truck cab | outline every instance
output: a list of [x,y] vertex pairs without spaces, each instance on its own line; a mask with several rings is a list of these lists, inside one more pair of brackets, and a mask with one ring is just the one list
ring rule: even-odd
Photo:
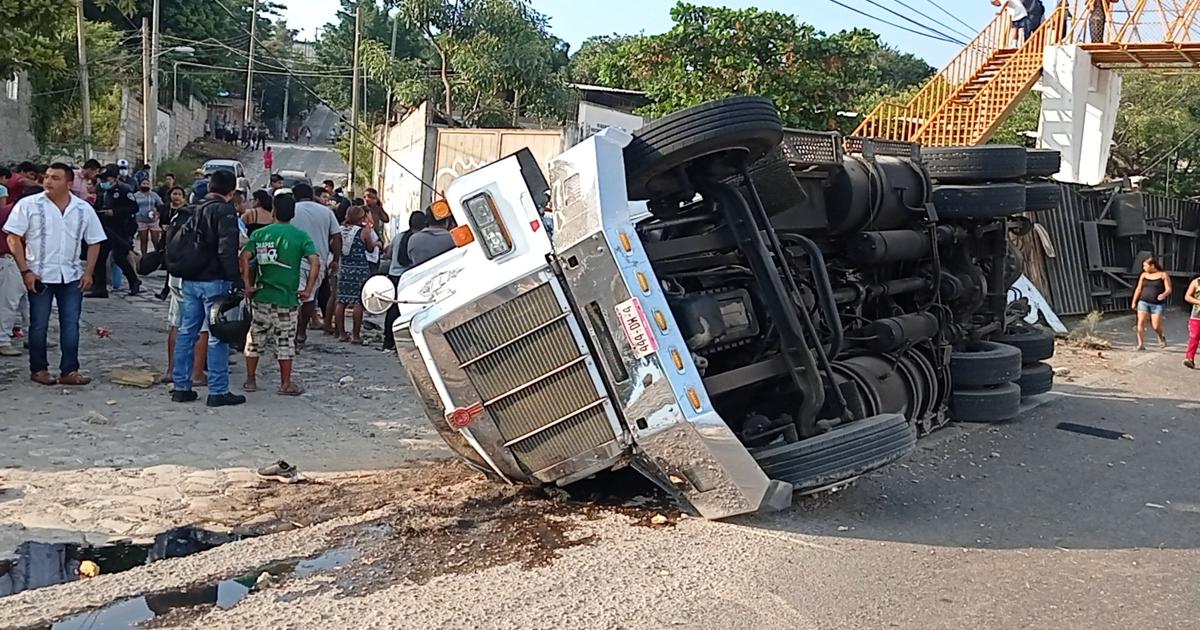
[[[406,273],[395,288],[383,277],[364,287],[364,302],[373,313],[400,306],[394,329],[400,359],[438,433],[467,464],[509,483],[566,485],[607,470],[631,466],[706,519],[789,506],[793,491],[813,491],[882,467],[913,452],[917,436],[945,424],[954,405],[953,364],[957,359],[972,382],[989,380],[970,370],[992,358],[970,356],[1018,315],[990,299],[986,280],[1008,253],[1002,242],[1009,224],[1003,210],[962,220],[937,215],[934,185],[914,146],[859,143],[855,154],[838,134],[784,131],[768,100],[743,97],[686,110],[631,134],[608,128],[551,160],[548,180],[526,150],[453,180],[435,211],[453,215],[455,249]],[[1012,375],[981,386],[985,396],[1011,398]]]

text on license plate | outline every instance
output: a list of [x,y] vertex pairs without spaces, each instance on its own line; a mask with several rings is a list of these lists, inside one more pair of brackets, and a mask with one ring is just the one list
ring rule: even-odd
[[635,297],[615,305],[616,313],[630,345],[636,357],[640,359],[655,353],[658,348],[657,341],[651,329],[647,318],[639,300]]

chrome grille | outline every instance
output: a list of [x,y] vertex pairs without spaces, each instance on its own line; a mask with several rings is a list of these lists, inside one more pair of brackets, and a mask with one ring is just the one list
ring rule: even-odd
[[550,284],[544,284],[444,332],[445,337],[506,443],[520,462],[535,472],[612,441],[616,438],[604,406],[605,394],[598,389],[584,354],[580,350],[565,312]]

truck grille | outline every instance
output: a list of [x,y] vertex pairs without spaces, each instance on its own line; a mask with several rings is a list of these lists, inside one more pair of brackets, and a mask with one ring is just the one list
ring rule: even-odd
[[509,447],[520,462],[535,472],[612,441],[616,438],[604,407],[604,394],[597,387],[584,356],[579,349],[565,313],[550,283],[539,287],[446,331],[445,338]]

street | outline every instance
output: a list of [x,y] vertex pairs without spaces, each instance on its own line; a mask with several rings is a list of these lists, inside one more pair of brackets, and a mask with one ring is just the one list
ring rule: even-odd
[[[313,183],[318,186],[326,179],[333,179],[340,185],[344,184],[347,176],[347,166],[334,150],[328,141],[329,134],[338,122],[338,115],[323,105],[317,105],[305,123],[313,132],[312,144],[275,142],[271,146],[274,153],[274,170],[296,170],[305,172]],[[269,174],[263,167],[261,152],[254,152],[244,161],[252,187],[267,187]]]
[[[86,389],[44,388],[26,380],[24,358],[0,364],[0,383],[17,410],[0,427],[7,457],[0,475],[0,550],[28,550],[0,575],[1,627],[129,627],[158,616],[154,624],[210,628],[289,627],[619,628],[630,627],[835,628],[1191,628],[1200,612],[1195,596],[1200,568],[1200,502],[1195,374],[1180,367],[1181,349],[1133,353],[1129,317],[1110,318],[1102,330],[1117,346],[1104,352],[1061,345],[1053,364],[1068,370],[1053,393],[1030,405],[1020,421],[1005,425],[953,425],[922,442],[916,455],[833,493],[798,499],[790,510],[713,522],[683,516],[639,478],[624,475],[616,485],[586,484],[569,496],[502,486],[450,459],[392,353],[378,352],[379,332],[370,330],[365,348],[342,344],[314,331],[295,369],[309,392],[297,399],[259,392],[235,410],[171,404],[166,384],[143,388],[113,383],[114,370],[164,371],[167,305],[149,293],[85,301],[82,361],[97,381]],[[76,559],[52,575],[21,573],[35,558],[22,543],[146,544],[185,524],[250,537],[190,555],[73,582]],[[313,114],[314,146],[276,145],[276,169],[305,170],[314,181],[343,177],[345,165],[327,145],[317,145],[336,117],[320,108]],[[304,483],[282,484],[262,479],[253,470],[281,458],[301,468]],[[1057,429],[1065,421],[1116,431],[1129,439],[1111,440]],[[267,183],[258,154],[246,155],[252,182]],[[245,375],[240,354],[233,357],[231,380],[236,392]],[[279,378],[273,362],[263,362],[262,383]],[[1169,338],[1184,339],[1184,320],[1175,316]]]
[[[1013,628],[1191,628],[1198,614],[1200,515],[1194,374],[1179,366],[1181,350],[1131,352],[1129,318],[1114,319],[1109,331],[1118,347],[1104,352],[1061,346],[1054,363],[1071,371],[1055,391],[1012,425],[955,425],[927,439],[914,457],[861,479],[843,492],[798,500],[791,510],[718,522],[681,517],[668,505],[646,501],[653,491],[638,485],[599,506],[498,486],[451,461],[408,468],[407,464],[444,455],[392,356],[321,340],[297,360],[310,392],[296,401],[258,393],[243,410],[213,412],[169,405],[163,388],[139,390],[106,383],[105,373],[116,366],[161,366],[162,308],[149,297],[88,303],[85,327],[108,326],[111,338],[87,337],[84,361],[100,379],[91,388],[61,392],[27,383],[18,362],[5,366],[5,389],[36,412],[0,428],[16,457],[2,473],[4,546],[35,538],[143,538],[174,525],[290,521],[285,531],[95,579],[17,593],[5,599],[4,627],[26,627],[150,593],[178,591],[244,574],[258,574],[276,561],[337,551],[350,557],[309,573],[278,576],[279,584],[249,592],[235,605],[177,610],[179,624],[201,627],[452,627]],[[286,486],[256,480],[248,468],[281,457],[298,464],[313,482]],[[1113,430],[1130,439],[1109,440],[1056,429],[1063,420]],[[1183,320],[1177,317],[1168,336],[1181,340]],[[668,526],[650,526],[651,515],[667,514]]]

